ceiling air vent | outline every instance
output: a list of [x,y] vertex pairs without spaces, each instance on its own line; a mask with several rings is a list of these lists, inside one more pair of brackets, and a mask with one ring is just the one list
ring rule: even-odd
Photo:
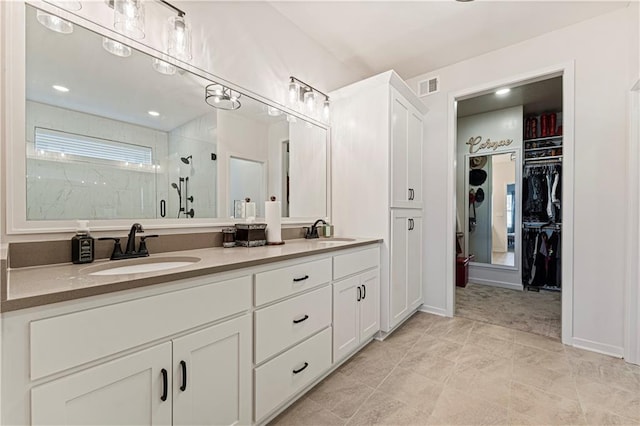
[[435,76],[419,82],[419,96],[424,96],[432,94],[438,92],[440,87],[439,76]]

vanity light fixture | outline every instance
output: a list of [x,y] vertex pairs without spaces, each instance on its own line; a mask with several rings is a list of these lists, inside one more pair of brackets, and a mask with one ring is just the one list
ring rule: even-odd
[[322,118],[326,121],[328,121],[330,113],[330,103],[329,96],[306,83],[290,75],[289,90],[289,100],[293,108],[294,107],[298,107],[301,99],[305,106],[307,111],[310,115],[316,113],[316,102],[319,94],[324,97],[322,109]]
[[170,17],[168,21],[168,53],[176,58],[184,61],[188,61],[192,59],[191,46],[191,28],[186,22],[184,16],[184,12],[179,11],[177,16]]
[[205,86],[205,102],[211,106],[219,109],[230,110],[240,109],[241,105],[239,99],[242,95],[236,91],[224,86],[220,84],[215,83]]
[[127,57],[131,55],[132,51],[130,47],[123,44],[107,37],[103,37],[102,46],[106,51],[116,56],[121,57]]
[[116,30],[135,39],[143,39],[145,36],[145,10],[143,0],[113,0],[114,16],[114,26]]
[[55,32],[63,34],[71,34],[73,31],[73,24],[59,17],[37,9],[36,17],[37,21],[44,26],[49,29]]
[[169,75],[173,75],[176,73],[177,69],[175,66],[167,62],[157,58],[153,58],[153,68],[158,72],[162,74]]
[[64,93],[69,92],[69,89],[67,87],[59,85],[54,85],[51,87],[57,91]]
[[510,88],[502,88],[504,89],[500,89],[495,92],[496,95],[501,96],[506,94],[510,92]]

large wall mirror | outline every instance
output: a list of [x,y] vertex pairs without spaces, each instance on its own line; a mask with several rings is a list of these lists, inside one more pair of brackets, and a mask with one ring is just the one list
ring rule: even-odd
[[474,254],[474,262],[509,267],[514,267],[517,240],[516,235],[518,212],[518,208],[516,189],[517,185],[519,160],[517,151],[467,156],[468,173],[467,184],[467,192],[469,197],[468,214],[468,221],[469,225],[467,253]]
[[[290,111],[286,111],[221,85],[210,75],[185,65],[179,66],[166,57],[157,57],[131,47],[75,24],[71,35],[55,32],[39,24],[35,7],[27,5],[24,12],[26,61],[24,152],[24,176],[20,176],[21,166],[13,169],[13,201],[24,199],[24,219],[18,218],[17,223],[29,224],[88,219],[97,222],[134,219],[195,221],[202,219],[234,220],[234,203],[249,197],[257,204],[259,217],[267,197],[276,196],[282,203],[282,216],[294,218],[316,218],[328,216],[328,129]],[[238,109],[222,109],[231,107],[237,101]]]

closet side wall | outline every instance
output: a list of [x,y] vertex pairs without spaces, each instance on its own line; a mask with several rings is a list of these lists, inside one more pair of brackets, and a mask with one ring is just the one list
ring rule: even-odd
[[[429,273],[425,279],[425,304],[447,309],[447,273],[452,267],[446,262],[447,254],[443,251],[452,235],[446,224],[454,214],[453,208],[442,208],[449,205],[446,181],[450,165],[447,160],[449,94],[541,69],[569,62],[575,63],[575,165],[574,218],[566,218],[565,223],[572,221],[574,228],[574,251],[573,332],[569,338],[585,347],[622,355],[624,323],[624,257],[621,252],[625,246],[625,226],[608,226],[605,234],[608,250],[594,240],[593,230],[601,230],[604,224],[625,224],[626,195],[627,95],[638,74],[638,3],[631,3],[628,7],[443,68],[414,77],[407,82],[416,91],[420,81],[436,75],[440,77],[440,92],[421,98],[430,111],[425,120],[425,140],[438,141],[425,150],[424,163],[424,200],[430,200],[425,209],[425,235],[429,235],[424,250],[424,267]],[[593,203],[597,199],[606,208],[596,208]],[[606,85],[593,82],[606,81]]]

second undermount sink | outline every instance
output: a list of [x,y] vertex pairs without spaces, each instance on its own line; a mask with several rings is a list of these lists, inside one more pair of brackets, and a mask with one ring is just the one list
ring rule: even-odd
[[89,275],[100,276],[119,275],[154,272],[172,269],[190,265],[201,260],[201,258],[181,256],[177,257],[147,258],[128,262],[125,264],[120,263],[103,265],[95,268]]

